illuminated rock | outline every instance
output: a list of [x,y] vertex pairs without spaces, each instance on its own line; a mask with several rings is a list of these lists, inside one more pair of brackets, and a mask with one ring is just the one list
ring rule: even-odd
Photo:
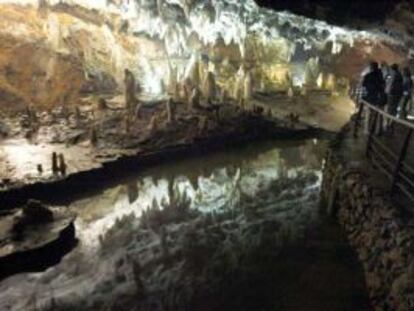
[[[0,6],[0,54],[0,68],[5,68],[5,77],[0,79],[0,91],[10,95],[13,100],[25,103],[31,102],[49,107],[57,105],[62,94],[67,95],[67,104],[76,103],[83,94],[110,90],[114,95],[123,89],[124,67],[134,73],[136,92],[141,85],[143,92],[152,96],[164,94],[166,90],[176,101],[179,97],[188,102],[193,89],[178,97],[176,85],[189,78],[193,84],[204,91],[204,85],[209,72],[213,72],[216,84],[227,89],[232,97],[238,100],[242,97],[250,98],[252,91],[247,82],[250,78],[253,86],[263,91],[285,90],[290,87],[294,79],[305,80],[306,85],[314,87],[319,74],[315,68],[314,59],[310,60],[304,73],[293,72],[290,78],[286,75],[292,62],[298,67],[306,65],[298,49],[303,49],[306,55],[319,56],[335,75],[352,79],[360,66],[356,64],[344,69],[334,61],[350,51],[361,51],[360,59],[386,55],[392,62],[400,62],[406,52],[402,46],[400,50],[388,48],[396,44],[396,40],[383,34],[376,34],[337,27],[318,21],[284,12],[276,12],[258,7],[253,0],[232,1],[228,0],[215,1],[175,0],[138,1],[36,0],[2,0]],[[252,73],[248,78],[245,70],[240,76],[235,73],[245,62],[250,68],[262,67],[263,74]],[[128,105],[133,107],[132,92],[128,92]]]

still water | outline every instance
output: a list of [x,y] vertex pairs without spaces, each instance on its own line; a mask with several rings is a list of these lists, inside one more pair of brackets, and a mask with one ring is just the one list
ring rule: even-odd
[[311,139],[303,141],[279,142],[262,142],[200,157],[162,165],[137,173],[131,172],[131,177],[118,184],[74,200],[69,206],[77,213],[76,231],[79,245],[56,265],[42,272],[20,274],[0,282],[0,310],[365,310],[367,298],[361,269],[337,225],[322,215],[319,208],[319,195],[326,142]]

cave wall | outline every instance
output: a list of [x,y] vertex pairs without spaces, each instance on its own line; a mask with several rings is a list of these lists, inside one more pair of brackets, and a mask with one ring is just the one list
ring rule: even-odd
[[414,236],[413,223],[400,206],[390,199],[386,189],[379,185],[378,180],[382,176],[374,175],[373,170],[368,167],[356,167],[355,151],[344,138],[352,136],[351,127],[346,127],[332,144],[326,158],[323,175],[323,180],[321,190],[322,205],[327,212],[337,219],[348,238],[350,244],[356,252],[364,269],[365,279],[373,310],[413,310],[414,302],[414,255],[413,250]]
[[[402,44],[387,36],[332,26],[327,23],[298,16],[284,12],[275,12],[258,7],[252,0],[244,0],[236,3],[226,0],[210,2],[192,0],[172,1],[168,0],[102,1],[67,0],[63,1],[33,0],[20,1],[2,0],[0,4],[0,35],[3,39],[0,45],[0,90],[4,96],[2,106],[12,106],[19,102],[21,106],[32,104],[48,107],[76,103],[80,96],[90,93],[116,93],[123,90],[123,71],[128,67],[136,76],[141,91],[151,94],[172,93],[187,79],[201,88],[209,72],[213,73],[220,92],[226,91],[230,96],[237,97],[237,89],[248,80],[254,91],[271,91],[289,88],[293,84],[300,86],[304,85],[309,60],[318,58],[319,73],[331,74],[349,80],[357,80],[361,71],[369,59],[386,60],[390,62],[401,62],[408,52]],[[194,80],[194,67],[197,67],[198,77]]]

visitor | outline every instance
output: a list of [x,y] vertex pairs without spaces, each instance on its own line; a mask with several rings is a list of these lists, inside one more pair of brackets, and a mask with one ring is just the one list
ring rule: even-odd
[[[369,66],[369,70],[367,74],[365,74],[362,80],[362,99],[376,107],[383,107],[384,88],[384,84],[385,85],[382,73],[379,67],[377,62],[371,62]],[[366,109],[366,121],[365,132],[367,133],[369,129],[369,125],[371,124],[372,120],[370,109]],[[362,108],[361,105],[358,112],[358,117],[362,112]],[[381,126],[379,126],[379,130],[381,131]],[[382,124],[380,120],[378,124]]]
[[370,62],[369,71],[363,78],[362,83],[362,99],[375,106],[381,106],[381,101],[383,96],[384,90],[384,80],[381,71],[379,70],[378,63],[374,62]]
[[[399,66],[396,64],[392,64],[390,74],[389,80],[388,78],[386,82],[386,87],[385,89],[387,97],[387,112],[391,115],[396,117],[398,109],[403,93],[403,78],[399,70]],[[393,122],[387,122],[387,130],[393,130]]]
[[[408,111],[411,111],[412,99],[413,84],[411,72],[409,68],[408,67],[404,67],[403,72],[403,93],[400,110],[400,118],[405,119],[407,118]],[[410,107],[408,110],[408,103]]]
[[384,85],[384,90],[382,100],[382,107],[385,107],[387,103],[387,96],[385,92],[385,86],[390,78],[391,69],[387,62],[382,62],[380,66],[380,68],[383,78],[385,84]]
[[380,66],[380,69],[383,76],[384,81],[385,81],[389,78],[391,69],[390,68],[388,64],[386,63],[388,62],[382,62]]

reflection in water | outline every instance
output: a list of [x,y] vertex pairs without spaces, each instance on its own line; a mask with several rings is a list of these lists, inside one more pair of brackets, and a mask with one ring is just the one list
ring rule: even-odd
[[262,143],[197,159],[187,160],[154,168],[139,177],[105,191],[99,195],[73,202],[72,207],[78,214],[76,227],[80,245],[59,264],[42,273],[24,274],[7,279],[0,286],[0,309],[23,309],[35,306],[40,309],[55,309],[82,304],[82,309],[97,310],[122,298],[125,305],[140,303],[152,310],[162,310],[158,304],[180,307],[189,305],[196,306],[195,297],[204,297],[208,294],[217,295],[211,288],[230,289],[230,285],[223,283],[223,274],[238,270],[237,277],[242,274],[238,269],[251,266],[251,254],[267,256],[284,245],[294,243],[305,235],[308,227],[318,223],[317,196],[321,178],[321,170],[324,151],[323,143],[311,139],[292,146],[281,147],[274,143]]

